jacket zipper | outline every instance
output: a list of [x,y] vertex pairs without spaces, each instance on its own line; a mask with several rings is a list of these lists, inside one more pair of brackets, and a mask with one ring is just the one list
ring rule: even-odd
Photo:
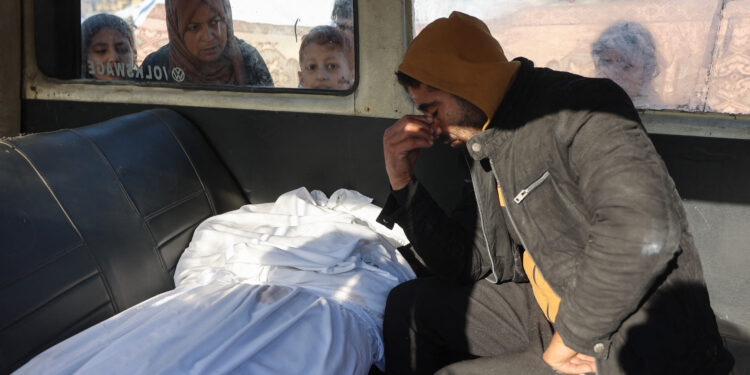
[[[503,208],[505,211],[513,229],[515,232],[524,249],[524,252],[528,252],[528,248],[520,233],[516,224],[506,204]],[[527,188],[521,191],[527,190],[525,195],[521,198],[521,202],[525,196],[532,191],[540,184],[549,177],[550,173],[547,170],[538,180],[533,183]],[[497,182],[498,186],[500,186],[500,180],[497,175],[492,159],[489,159],[493,175]],[[534,258],[531,253],[528,253],[531,259],[538,268],[538,264]],[[551,285],[548,284],[555,294],[559,296],[561,295],[558,291],[554,290]],[[503,197],[504,201],[506,199]]]
[[[517,226],[507,206],[507,205],[502,207],[504,211],[505,211],[513,229],[515,232],[524,249],[524,251],[528,251],[528,247],[527,247],[525,242],[519,231]],[[492,159],[489,160],[493,175],[496,180],[496,182],[501,188],[499,193],[503,195],[503,200],[507,202],[504,196],[504,190],[502,189],[502,185],[500,185],[500,180],[497,175]],[[532,258],[532,262],[533,260],[536,265],[536,263],[530,253],[528,255]],[[549,174],[549,171],[544,174]]]
[[520,204],[526,197],[530,193],[534,190],[547,179],[550,175],[549,171],[545,171],[545,173],[538,179],[531,184],[526,188],[521,190],[514,198],[513,200],[516,204]]
[[480,198],[475,180],[474,175],[471,171],[471,166],[466,158],[465,161],[469,169],[470,173],[469,172],[474,188],[474,194],[477,201],[477,207],[482,228],[482,232],[484,239],[492,271],[494,277],[494,281],[488,280],[493,283],[497,283],[499,280],[495,270],[492,254],[487,237],[486,230],[486,226],[484,220],[482,209],[480,202]]

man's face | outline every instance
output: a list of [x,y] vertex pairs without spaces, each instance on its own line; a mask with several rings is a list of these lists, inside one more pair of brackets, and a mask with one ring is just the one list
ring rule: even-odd
[[436,137],[445,143],[449,143],[453,147],[464,147],[466,142],[473,136],[479,133],[487,118],[481,110],[451,94],[431,87],[421,83],[418,87],[410,87],[408,91],[417,108],[432,120],[433,131]]

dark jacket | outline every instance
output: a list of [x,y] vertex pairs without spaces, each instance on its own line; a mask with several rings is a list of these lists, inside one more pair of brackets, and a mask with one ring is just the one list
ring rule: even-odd
[[[262,86],[273,87],[274,83],[264,60],[257,49],[240,39],[237,39],[238,46],[242,54],[248,86]],[[167,71],[171,72],[171,68],[169,60],[169,44],[162,47],[158,50],[148,55],[143,62],[142,67],[147,75],[148,67],[166,67]],[[169,82],[174,82],[173,77],[169,77]]]
[[[428,268],[444,278],[460,281],[477,280],[485,277],[494,282],[525,280],[520,262],[520,251],[528,251],[552,288],[562,300],[554,325],[567,345],[576,351],[605,358],[616,335],[643,317],[638,314],[656,303],[655,294],[669,294],[692,309],[673,318],[687,323],[710,348],[703,361],[713,363],[721,348],[713,315],[710,308],[698,254],[688,230],[686,216],[673,182],[642,126],[638,114],[624,91],[610,80],[587,78],[567,73],[534,67],[531,61],[518,59],[523,65],[487,130],[469,140],[466,147],[475,197],[468,196],[464,208],[476,204],[476,220],[457,219],[446,216],[416,180],[389,197],[380,218],[383,224],[397,223],[404,228],[418,255]],[[500,207],[496,184],[501,187],[505,207]]]

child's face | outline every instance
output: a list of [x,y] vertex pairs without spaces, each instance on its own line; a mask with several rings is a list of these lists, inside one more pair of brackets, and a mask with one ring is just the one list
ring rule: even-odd
[[[113,71],[115,68],[114,64],[120,63],[132,66],[135,62],[135,51],[132,47],[127,37],[120,32],[111,28],[105,27],[98,31],[93,37],[87,54],[88,60],[95,64],[100,64],[105,67],[109,64]],[[93,73],[94,78],[102,80],[116,80],[121,77],[98,73]]]
[[319,45],[314,43],[307,46],[303,51],[303,58],[300,64],[301,70],[298,74],[301,87],[306,88],[322,89],[345,90],[350,88],[353,82],[353,70],[350,68],[346,54],[340,49],[333,46],[325,45]]
[[599,63],[596,67],[600,76],[609,78],[622,87],[631,98],[635,98],[639,95],[643,86],[648,82],[644,68],[645,63],[642,58],[636,54],[632,57],[617,50],[612,49],[608,49],[599,54]]

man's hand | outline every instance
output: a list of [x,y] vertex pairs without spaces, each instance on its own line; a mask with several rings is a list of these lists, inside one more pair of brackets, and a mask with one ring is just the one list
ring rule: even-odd
[[543,354],[543,360],[557,371],[564,374],[577,374],[596,373],[596,365],[593,357],[576,352],[565,345],[560,335],[555,332],[548,347]]
[[386,169],[392,189],[397,190],[404,188],[409,182],[413,175],[413,171],[417,158],[420,149],[431,147],[436,136],[431,116],[408,115],[403,117],[385,131],[383,139],[384,154]]

